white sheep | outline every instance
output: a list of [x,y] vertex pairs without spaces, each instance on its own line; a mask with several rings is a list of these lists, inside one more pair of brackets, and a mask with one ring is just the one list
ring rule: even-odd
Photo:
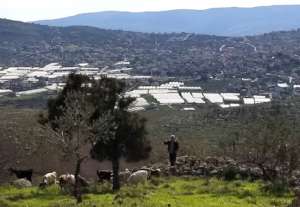
[[128,179],[131,174],[131,173],[126,167],[125,171],[120,172],[119,175],[119,179],[121,183],[123,183],[127,182]]
[[47,185],[51,185],[56,183],[57,175],[57,173],[55,172],[50,172],[52,173],[48,173],[43,176],[43,183]]
[[135,172],[130,175],[127,181],[130,184],[135,184],[142,183],[146,182],[149,176],[149,175],[148,171],[144,170],[139,170]]
[[64,174],[58,177],[60,178],[58,179],[60,187],[62,188],[66,188],[68,186],[74,186],[75,184],[75,176],[72,174]]

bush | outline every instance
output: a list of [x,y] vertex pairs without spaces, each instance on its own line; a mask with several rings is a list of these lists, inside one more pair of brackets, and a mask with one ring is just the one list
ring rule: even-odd
[[290,192],[290,190],[287,182],[278,180],[273,181],[275,182],[271,182],[267,184],[264,186],[263,187],[263,191],[265,191],[265,192],[274,194],[278,196],[281,196],[285,194]]
[[229,181],[235,180],[237,176],[238,172],[236,168],[232,166],[225,168],[223,172],[223,176],[224,180]]

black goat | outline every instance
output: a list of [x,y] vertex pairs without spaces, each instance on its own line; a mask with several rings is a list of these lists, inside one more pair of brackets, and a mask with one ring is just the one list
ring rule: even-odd
[[10,170],[11,174],[15,174],[17,178],[21,179],[24,178],[30,181],[31,183],[32,179],[33,169],[23,170],[18,170],[11,168],[9,168],[9,172]]
[[98,181],[101,182],[102,182],[106,180],[106,181],[110,181],[112,176],[112,171],[104,170],[97,170]]

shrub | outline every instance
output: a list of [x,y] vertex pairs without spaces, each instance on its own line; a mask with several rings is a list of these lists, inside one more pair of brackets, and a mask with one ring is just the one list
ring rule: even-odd
[[265,192],[274,194],[278,196],[281,196],[285,194],[290,192],[289,187],[287,182],[278,180],[276,180],[274,181],[269,183],[264,186],[263,187],[263,191],[265,191]]
[[238,172],[236,168],[232,166],[228,166],[230,167],[225,168],[223,172],[223,176],[224,180],[231,181],[236,179]]

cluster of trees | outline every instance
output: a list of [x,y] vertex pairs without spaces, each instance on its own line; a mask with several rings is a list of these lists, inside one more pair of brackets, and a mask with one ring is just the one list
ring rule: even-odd
[[82,162],[89,157],[100,161],[105,159],[111,161],[113,172],[113,190],[116,191],[120,189],[119,176],[119,162],[120,158],[124,158],[129,161],[138,161],[147,158],[151,150],[150,142],[146,139],[145,120],[135,113],[129,113],[127,109],[135,99],[124,96],[125,84],[116,80],[103,77],[102,79],[98,80],[91,79],[86,76],[71,74],[68,79],[66,86],[56,98],[48,100],[48,114],[41,114],[39,121],[42,125],[46,126],[52,132],[50,137],[49,142],[57,146],[64,155],[75,160],[75,180],[74,195],[79,203],[81,200],[80,186],[78,176],[79,176]]

